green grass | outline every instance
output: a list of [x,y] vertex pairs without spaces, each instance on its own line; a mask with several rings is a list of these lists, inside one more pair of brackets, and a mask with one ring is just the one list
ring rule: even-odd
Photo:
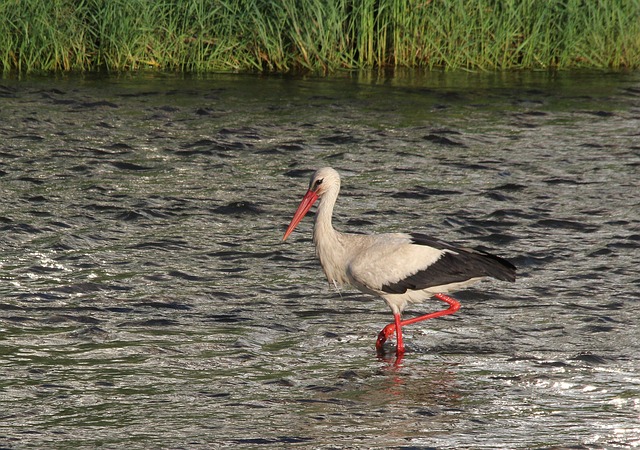
[[0,68],[3,72],[104,71],[124,71],[144,69],[197,72],[232,71],[297,72],[331,73],[339,70],[379,67],[413,67],[479,70],[600,68],[618,69],[640,67],[640,0],[401,0],[1,0],[0,5]]

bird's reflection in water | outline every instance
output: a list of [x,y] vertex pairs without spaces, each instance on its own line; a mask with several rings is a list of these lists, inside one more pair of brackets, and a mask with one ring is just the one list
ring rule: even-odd
[[455,364],[427,361],[423,358],[419,359],[407,359],[404,363],[396,360],[394,348],[389,348],[386,358],[379,356],[375,363],[377,367],[371,366],[371,370],[349,371],[349,376],[339,375],[333,389],[327,389],[324,395],[330,394],[333,400],[341,399],[359,402],[363,402],[363,408],[370,410],[389,407],[395,410],[395,406],[404,402],[424,408],[446,409],[455,406],[461,398],[462,394],[458,387]]
[[[299,399],[297,413],[314,419],[301,424],[299,431],[305,435],[327,437],[334,433],[330,425],[338,419],[342,425],[341,431],[348,430],[352,442],[364,441],[375,444],[376,448],[388,448],[392,443],[403,442],[410,443],[415,439],[424,438],[434,434],[445,435],[451,432],[451,414],[463,409],[464,396],[458,381],[456,366],[430,361],[426,358],[416,359],[410,358],[401,366],[371,359],[367,367],[336,374],[336,381],[320,390],[314,390],[313,398]],[[379,426],[392,420],[393,426]]]
[[395,347],[387,346],[389,347],[377,348],[376,353],[378,359],[387,364],[386,369],[401,369],[403,360],[404,356],[404,353],[400,354],[397,354]]

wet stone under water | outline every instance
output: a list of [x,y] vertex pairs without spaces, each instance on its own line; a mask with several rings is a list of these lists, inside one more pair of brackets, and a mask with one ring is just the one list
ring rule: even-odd
[[[406,74],[390,77],[361,76],[330,79],[303,79],[225,75],[201,79],[158,76],[9,80],[0,81],[0,448],[221,448],[225,447],[400,448],[628,448],[640,445],[640,77],[636,74]],[[464,307],[454,315],[405,328],[407,353],[400,368],[375,355],[376,333],[393,318],[385,304],[346,287],[339,292],[328,285],[313,254],[311,213],[284,245],[280,240],[314,169],[330,164],[344,176],[333,224],[342,231],[373,232],[417,231],[500,254],[519,266],[517,283],[487,282],[456,294]],[[442,307],[434,300],[407,310],[407,317]]]

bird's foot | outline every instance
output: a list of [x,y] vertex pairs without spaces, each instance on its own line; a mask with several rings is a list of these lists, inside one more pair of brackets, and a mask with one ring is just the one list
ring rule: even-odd
[[383,352],[383,348],[384,344],[388,338],[394,334],[396,335],[396,354],[398,359],[400,359],[404,353],[405,350],[403,342],[402,333],[402,324],[401,317],[399,313],[394,313],[394,323],[389,324],[379,333],[378,338],[376,344],[376,348],[379,354]]
[[404,354],[404,346],[401,339],[398,345],[396,347],[395,352],[391,353],[391,351],[385,351],[384,345],[388,338],[395,334],[397,328],[395,323],[390,323],[379,333],[376,343],[376,347],[378,358],[396,368],[400,368]]
[[384,344],[390,336],[394,335],[396,330],[396,326],[394,323],[390,323],[382,329],[378,336],[376,343],[376,348],[378,352],[382,352]]

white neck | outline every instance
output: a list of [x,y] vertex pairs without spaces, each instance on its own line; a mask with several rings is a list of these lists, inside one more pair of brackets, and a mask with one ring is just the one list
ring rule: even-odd
[[325,191],[319,202],[316,214],[313,235],[313,240],[316,247],[316,253],[320,261],[324,271],[330,283],[336,282],[342,284],[347,282],[345,270],[345,251],[343,243],[342,234],[336,231],[332,225],[332,218],[333,210],[339,191],[339,187]]

